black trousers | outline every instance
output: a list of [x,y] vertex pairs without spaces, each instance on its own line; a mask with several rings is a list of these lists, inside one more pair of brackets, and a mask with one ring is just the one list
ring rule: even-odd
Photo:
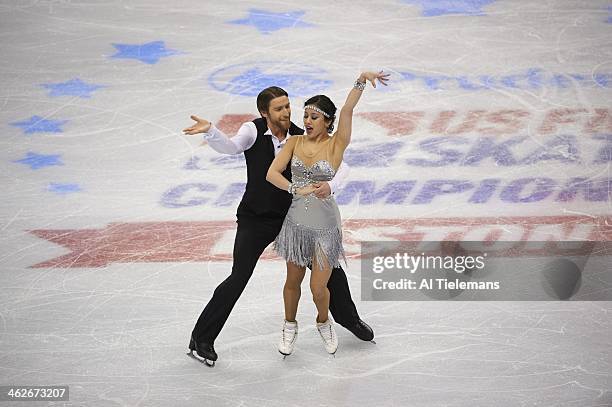
[[[217,286],[212,297],[204,309],[195,325],[192,335],[197,342],[214,342],[228,318],[234,306],[244,290],[262,253],[270,243],[274,241],[282,226],[283,219],[268,219],[239,217],[233,252],[233,264],[230,276]],[[327,285],[330,292],[330,312],[337,323],[346,327],[355,322],[359,317],[354,303],[351,298],[349,287],[345,272],[342,268],[334,268]]]

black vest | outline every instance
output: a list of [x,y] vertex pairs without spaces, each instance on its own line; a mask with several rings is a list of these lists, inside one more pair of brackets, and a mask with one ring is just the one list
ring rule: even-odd
[[[258,118],[253,121],[257,129],[257,137],[255,143],[249,149],[244,151],[247,168],[247,180],[246,189],[237,210],[237,216],[242,216],[272,218],[285,218],[292,200],[291,195],[286,191],[281,190],[266,180],[267,171],[275,157],[274,146],[270,135],[263,134],[268,130],[266,119]],[[289,131],[290,135],[302,135],[304,131],[292,122]],[[289,164],[282,174],[291,181],[291,172]]]

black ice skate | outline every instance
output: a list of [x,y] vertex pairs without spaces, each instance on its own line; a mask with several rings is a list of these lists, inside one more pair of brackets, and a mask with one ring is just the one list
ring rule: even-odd
[[368,341],[377,344],[374,340],[374,333],[372,329],[369,325],[359,318],[358,318],[352,323],[344,325],[347,329],[357,337],[363,341]]
[[214,367],[215,362],[218,358],[218,356],[214,349],[213,344],[204,342],[196,343],[192,336],[190,340],[189,347],[190,352],[187,353],[187,355],[205,364],[210,367]]

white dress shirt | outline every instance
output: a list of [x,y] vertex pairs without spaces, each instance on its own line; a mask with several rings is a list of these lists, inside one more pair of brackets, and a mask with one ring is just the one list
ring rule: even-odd
[[[257,136],[257,128],[253,122],[244,122],[235,136],[230,138],[212,124],[208,132],[203,134],[203,138],[208,142],[209,146],[219,153],[228,154],[240,154],[252,147],[256,140]],[[350,170],[348,165],[342,162],[333,179],[329,183],[332,194],[344,184]],[[286,141],[291,135],[289,134],[281,141],[268,129],[264,134],[270,135],[274,146],[275,157],[280,152]]]

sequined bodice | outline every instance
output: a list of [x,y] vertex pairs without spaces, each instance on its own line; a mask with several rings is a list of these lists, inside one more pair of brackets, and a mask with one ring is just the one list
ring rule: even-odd
[[295,155],[293,155],[291,162],[292,181],[294,185],[299,188],[309,185],[316,182],[328,181],[332,180],[336,172],[327,160],[318,160],[310,166],[306,165],[300,158]]

